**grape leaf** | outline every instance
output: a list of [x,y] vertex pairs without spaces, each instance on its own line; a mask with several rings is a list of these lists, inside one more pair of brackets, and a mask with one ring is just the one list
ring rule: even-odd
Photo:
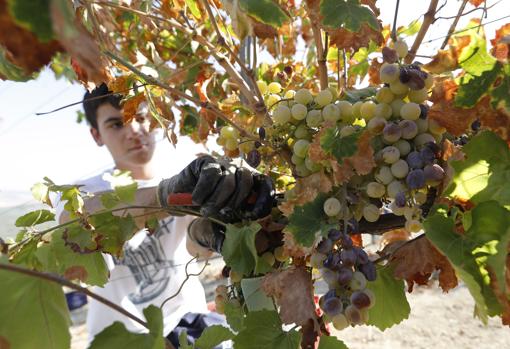
[[483,95],[486,94],[489,89],[495,81],[502,67],[499,62],[495,62],[494,66],[490,69],[484,71],[478,76],[467,74],[460,78],[459,87],[455,100],[455,106],[459,107],[470,108],[474,107]]
[[83,254],[72,251],[65,243],[62,237],[62,231],[58,230],[53,232],[49,243],[44,244],[38,248],[35,254],[42,265],[45,271],[54,272],[69,278],[69,272],[77,267],[81,267],[85,272],[80,275],[79,280],[91,285],[103,286],[108,280],[109,272],[104,259],[100,252],[95,252]]
[[318,349],[348,349],[344,342],[333,336],[329,336],[323,335],[320,338]]
[[405,294],[405,286],[403,280],[396,280],[393,276],[393,270],[388,267],[382,267],[377,270],[377,277],[375,281],[367,283],[367,288],[374,293],[376,301],[373,307],[369,309],[369,317],[368,324],[376,327],[383,331],[407,319],[410,313],[410,307]]
[[234,306],[234,305],[228,302],[225,303],[224,311],[227,323],[234,331],[239,332],[244,326],[244,313],[242,308],[238,306]]
[[237,349],[298,349],[300,345],[301,334],[294,330],[288,332],[282,331],[282,324],[276,311],[272,311],[262,310],[264,311],[249,312],[245,320],[245,327],[234,339],[234,347]]
[[289,19],[287,15],[278,4],[271,0],[239,0],[239,4],[242,10],[246,12],[250,16],[254,18],[260,22],[270,25],[276,28],[280,27]]
[[26,349],[40,348],[57,349],[69,348],[71,337],[69,333],[70,319],[63,291],[60,285],[38,278],[10,271],[0,270],[1,289],[0,306],[0,335],[8,344],[7,348]]
[[359,31],[362,24],[367,23],[373,30],[379,30],[379,25],[376,18],[370,9],[361,5],[358,0],[321,0],[320,5],[320,13],[322,17],[322,24],[328,27],[335,28],[339,28],[344,27],[350,31],[355,32]]
[[506,64],[502,70],[503,74],[501,77],[501,80],[497,86],[491,90],[490,94],[492,99],[491,102],[493,108],[505,108],[507,112],[510,112],[510,64]]
[[40,210],[32,211],[18,218],[14,224],[18,227],[28,227],[40,224],[46,222],[55,220],[55,214],[45,209]]
[[344,158],[352,156],[356,153],[357,149],[357,142],[362,132],[356,132],[350,135],[344,137],[340,137],[340,127],[334,127],[327,129],[320,139],[320,143],[322,148],[326,153],[331,154],[341,163]]
[[453,37],[454,41],[459,36],[464,37],[469,35],[469,43],[467,46],[463,47],[459,55],[458,60],[460,67],[464,69],[465,72],[471,75],[479,76],[484,72],[493,68],[496,60],[493,56],[488,53],[486,42],[485,35],[482,29],[484,27],[479,27],[479,20],[472,20],[465,29]]
[[52,207],[52,204],[49,195],[49,186],[43,183],[37,183],[32,186],[31,191],[33,196],[36,200],[46,204]]
[[234,225],[227,225],[225,236],[225,240],[221,252],[224,258],[226,264],[230,266],[235,271],[247,275],[253,272],[256,274],[263,273],[269,271],[271,268],[268,263],[258,256],[255,244],[255,238],[261,227],[258,223],[253,222],[249,225],[238,227]]
[[20,82],[24,82],[29,80],[33,78],[33,76],[26,74],[24,70],[20,67],[8,60],[6,56],[6,51],[4,47],[0,44],[0,77],[3,79],[7,79]]
[[18,24],[34,33],[42,43],[47,42],[53,39],[54,35],[52,27],[52,21],[50,15],[50,6],[51,0],[8,0],[10,13]]
[[422,23],[418,20],[414,20],[411,22],[406,26],[399,27],[397,30],[397,36],[412,36],[416,34],[420,30]]
[[117,321],[112,324],[95,336],[89,348],[90,349],[136,349],[140,348],[155,349],[161,349],[165,348],[163,333],[163,319],[161,311],[159,308],[153,305],[150,305],[142,311],[147,321],[148,327],[150,332],[146,334],[133,333],[128,331],[123,323]]
[[122,253],[122,249],[125,241],[129,240],[138,229],[131,215],[124,217],[116,216],[106,212],[107,213],[98,214],[90,217],[89,221],[95,227],[95,233],[99,236],[97,240],[100,242],[101,250],[116,256],[120,256]]
[[195,347],[198,349],[212,349],[216,346],[223,342],[234,338],[235,335],[226,327],[221,325],[213,325],[206,328],[202,333],[200,337],[196,340]]
[[134,202],[137,188],[137,183],[133,179],[129,171],[124,171],[116,170],[110,175],[106,174],[104,179],[109,182],[110,182],[113,189],[119,200],[126,203],[130,203]]
[[377,89],[376,87],[367,87],[365,88],[353,90],[346,90],[345,92],[346,100],[352,103],[358,102],[370,97],[375,96]]
[[187,331],[185,330],[179,334],[179,339],[178,337],[179,343],[179,348],[184,349],[193,349],[193,345],[191,345],[188,343],[187,336]]
[[452,161],[450,165],[454,168],[455,173],[452,181],[444,193],[448,196],[455,197],[464,200],[469,200],[475,203],[491,200],[495,200],[504,206],[510,206],[510,187],[508,184],[508,178],[510,178],[510,150],[504,141],[495,134],[489,131],[484,131],[474,137],[462,148],[466,156],[465,160],[457,161]]
[[330,229],[338,226],[334,224],[325,224],[326,217],[323,206],[325,201],[328,197],[328,196],[322,193],[317,196],[315,200],[302,206],[295,206],[293,212],[289,218],[289,223],[286,228],[286,230],[292,233],[296,241],[304,246],[310,247],[313,243],[318,235],[326,236]]
[[200,9],[197,3],[197,0],[185,0],[187,7],[195,18],[199,19],[201,18],[201,14]]

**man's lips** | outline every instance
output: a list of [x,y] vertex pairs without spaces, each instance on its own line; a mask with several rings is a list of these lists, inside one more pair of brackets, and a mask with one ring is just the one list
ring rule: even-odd
[[140,149],[147,148],[148,146],[148,144],[143,143],[135,145],[128,149],[131,151],[142,150]]

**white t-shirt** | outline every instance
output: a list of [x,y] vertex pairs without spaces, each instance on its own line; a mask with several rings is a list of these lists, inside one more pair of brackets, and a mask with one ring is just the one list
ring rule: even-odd
[[[186,250],[186,234],[187,228],[193,217],[189,216],[182,217],[169,217],[160,221],[160,228],[150,236],[143,230],[138,232],[124,245],[124,257],[119,260],[107,254],[103,254],[111,274],[109,280],[104,287],[94,287],[92,291],[121,306],[139,318],[144,319],[142,310],[151,304],[159,307],[166,299],[174,295],[185,279],[185,265],[192,257]],[[164,329],[165,336],[169,334],[177,325],[183,315],[189,312],[200,313],[208,313],[204,290],[197,276],[192,276],[186,282],[178,295],[166,303],[163,309]],[[89,335],[89,341],[106,327],[117,321],[124,323],[128,330],[134,332],[147,332],[144,327],[116,311],[90,298],[87,320],[87,327]],[[105,174],[111,174],[111,170],[104,173],[76,183],[84,185],[81,190],[93,193],[107,190],[111,190],[111,184],[104,179]],[[161,178],[147,181],[137,181],[139,188],[158,185]],[[197,273],[197,267],[195,262],[188,267],[188,273]]]

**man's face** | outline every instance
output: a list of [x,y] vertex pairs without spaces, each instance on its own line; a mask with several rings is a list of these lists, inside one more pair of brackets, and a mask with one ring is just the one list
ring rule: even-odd
[[155,147],[155,136],[154,132],[149,132],[150,120],[148,116],[144,113],[137,114],[131,122],[124,124],[121,110],[115,108],[109,103],[104,103],[97,110],[97,121],[98,129],[91,128],[91,132],[95,140],[98,145],[106,145],[113,158],[117,168],[124,170],[131,170],[147,164],[151,161]]

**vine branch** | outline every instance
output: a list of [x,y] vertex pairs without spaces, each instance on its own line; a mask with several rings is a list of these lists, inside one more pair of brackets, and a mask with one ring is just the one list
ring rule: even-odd
[[469,0],[463,0],[462,4],[460,6],[456,16],[450,27],[444,40],[440,48],[440,49],[444,49],[446,46],[450,37],[455,30],[458,23],[460,19],[463,15],[463,12],[465,8],[468,1]]
[[410,50],[408,54],[405,58],[405,63],[407,64],[411,63],[414,59],[418,49],[422,42],[430,26],[433,22],[439,0],[431,0],[427,11],[424,15],[424,20],[420,29]]
[[312,30],[316,47],[316,53],[318,64],[319,77],[320,81],[320,86],[321,90],[327,89],[328,85],[328,75],[326,61],[324,54],[325,51],[322,40],[322,34],[317,22],[310,19],[310,23]]

